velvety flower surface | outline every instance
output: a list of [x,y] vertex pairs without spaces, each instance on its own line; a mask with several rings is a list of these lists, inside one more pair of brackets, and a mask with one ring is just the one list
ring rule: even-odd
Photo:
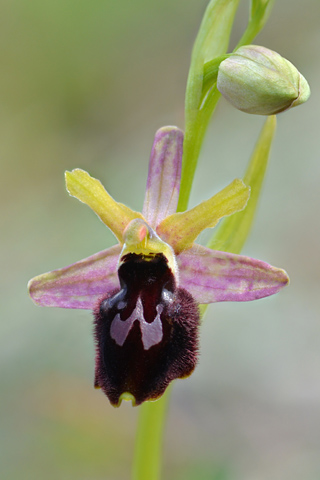
[[34,303],[44,306],[93,310],[96,346],[95,387],[102,389],[114,406],[120,405],[122,399],[131,399],[134,405],[158,398],[172,380],[190,375],[197,363],[199,315],[198,304],[226,301],[248,301],[274,294],[287,284],[288,278],[284,271],[248,257],[209,249],[193,242],[204,229],[215,226],[223,216],[230,215],[245,208],[251,190],[238,178],[214,196],[186,212],[176,214],[180,183],[183,134],[177,127],[164,127],[156,133],[150,160],[146,191],[142,214],[134,211],[113,199],[99,182],[83,170],[78,169],[66,173],[66,185],[69,193],[92,208],[118,239],[118,244],[67,267],[37,276],[29,282],[29,291]]

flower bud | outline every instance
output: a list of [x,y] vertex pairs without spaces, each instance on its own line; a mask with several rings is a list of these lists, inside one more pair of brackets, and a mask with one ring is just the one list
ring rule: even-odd
[[261,46],[249,45],[240,48],[220,64],[217,81],[217,87],[221,94],[235,107],[243,112],[261,115],[269,115],[276,114],[305,102],[310,97],[310,89],[306,80],[299,72],[292,63],[282,57],[277,53]]

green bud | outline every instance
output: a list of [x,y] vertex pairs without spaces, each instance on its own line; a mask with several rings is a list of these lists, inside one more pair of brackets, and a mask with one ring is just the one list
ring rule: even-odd
[[249,45],[241,47],[220,64],[217,81],[217,87],[221,94],[235,107],[243,112],[261,115],[269,115],[276,114],[303,103],[310,97],[310,89],[306,80],[299,72],[292,63],[282,57],[277,53],[261,46]]

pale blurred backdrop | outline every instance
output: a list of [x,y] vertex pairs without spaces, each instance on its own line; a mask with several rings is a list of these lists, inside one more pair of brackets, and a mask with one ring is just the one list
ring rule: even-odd
[[[168,123],[183,127],[183,102],[190,52],[207,0],[123,0],[119,2],[107,0],[0,0],[0,22],[1,282],[0,364],[1,376],[0,478],[6,480],[128,480],[138,411],[126,403],[119,409],[112,408],[102,393],[93,389],[94,354],[91,312],[38,308],[27,298],[26,283],[32,276],[76,261],[113,244],[114,238],[90,210],[65,194],[63,172],[79,166],[101,180],[115,198],[137,210],[142,207],[149,155],[155,130]],[[255,42],[278,51],[300,69],[310,83],[312,94],[308,104],[278,116],[278,129],[255,226],[243,252],[288,270],[292,285],[275,297],[245,304],[218,304],[210,307],[203,326],[200,364],[191,379],[175,382],[164,449],[164,480],[318,480],[320,476],[320,330],[319,125],[320,3],[316,0],[277,0],[269,22]],[[191,204],[206,199],[243,172],[264,119],[238,112],[222,100],[207,135],[192,194]],[[242,1],[230,47],[235,45],[243,30],[248,4]]]

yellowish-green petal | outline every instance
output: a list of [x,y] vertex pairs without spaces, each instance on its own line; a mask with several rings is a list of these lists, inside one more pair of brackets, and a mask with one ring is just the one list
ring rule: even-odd
[[201,203],[192,209],[182,213],[176,213],[163,220],[157,228],[157,232],[165,242],[171,245],[177,254],[186,249],[191,247],[197,237],[204,229],[214,227],[222,217],[230,215],[243,209],[246,205],[250,195],[250,188],[245,185],[242,180],[236,179],[229,185],[208,200]]
[[115,201],[107,192],[100,181],[90,176],[86,171],[79,169],[75,169],[70,172],[66,171],[65,174],[66,187],[69,194],[89,206],[99,217],[102,221],[114,234],[121,244],[123,241],[123,233],[127,225],[135,218],[143,218],[141,214],[132,210],[128,207]]

